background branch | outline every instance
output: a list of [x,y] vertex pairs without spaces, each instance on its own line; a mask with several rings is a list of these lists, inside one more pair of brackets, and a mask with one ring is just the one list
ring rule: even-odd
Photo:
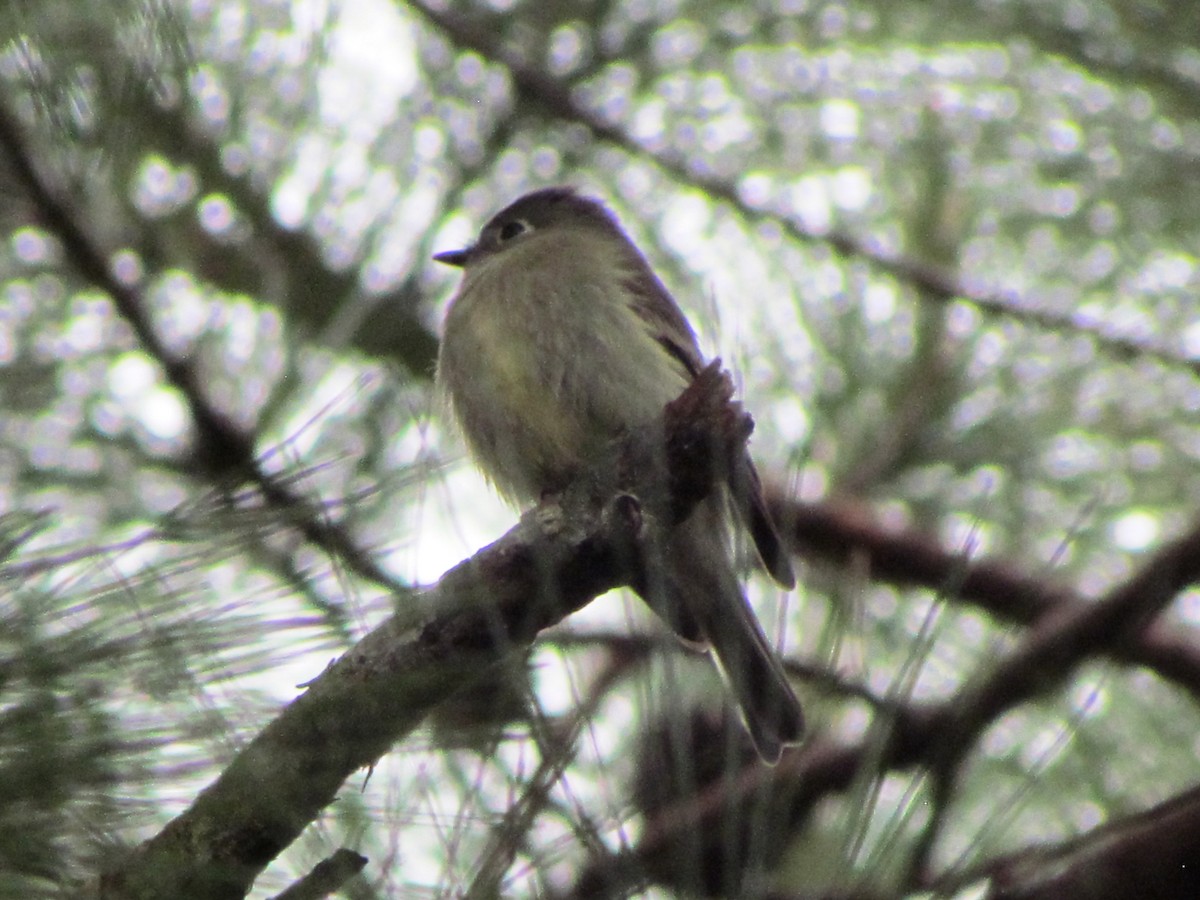
[[1057,313],[1040,299],[960,279],[939,266],[887,249],[885,240],[866,239],[835,231],[810,231],[790,217],[748,204],[736,184],[706,175],[682,157],[663,150],[650,151],[633,138],[624,127],[589,109],[576,92],[496,41],[495,34],[474,25],[467,17],[448,9],[438,9],[418,0],[408,0],[410,5],[462,49],[473,50],[507,71],[518,91],[547,112],[554,121],[583,125],[599,141],[607,142],[636,157],[649,159],[678,181],[702,190],[708,197],[726,204],[750,220],[771,219],[793,240],[822,244],[842,256],[863,260],[879,270],[921,290],[923,298],[943,302],[964,301],[989,314],[1023,322],[1051,332],[1086,335],[1118,359],[1148,358],[1200,372],[1200,360],[1180,349],[1123,336],[1107,323],[1088,320],[1085,316]]

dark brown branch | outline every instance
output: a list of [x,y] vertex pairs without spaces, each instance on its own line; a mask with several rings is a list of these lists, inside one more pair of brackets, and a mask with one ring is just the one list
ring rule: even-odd
[[[987,876],[994,880],[989,900],[1124,900],[1128,898],[1192,898],[1200,895],[1200,798],[1199,786],[1148,810],[1114,821],[1064,844],[1052,847],[1034,846],[991,862],[982,871],[969,874],[972,881]],[[955,879],[958,884],[967,884],[967,879]]]
[[1011,654],[978,686],[958,702],[952,730],[942,737],[948,745],[973,740],[984,725],[1009,709],[1055,687],[1084,659],[1129,646],[1156,616],[1184,589],[1200,579],[1200,522],[1154,554],[1135,575],[1096,602],[1055,608],[1038,620],[1015,653]]
[[[878,523],[864,504],[834,501],[815,504],[791,500],[772,490],[769,498],[772,514],[795,549],[802,556],[841,565],[866,562],[869,578],[901,586],[920,586],[974,604],[1002,622],[1031,626],[1051,615],[1077,615],[1095,605],[1051,578],[1037,578],[1002,560],[976,560],[945,550],[937,540],[915,530],[891,528]],[[1194,631],[1157,621],[1104,648],[1116,661],[1146,667],[1200,699],[1200,651]]]

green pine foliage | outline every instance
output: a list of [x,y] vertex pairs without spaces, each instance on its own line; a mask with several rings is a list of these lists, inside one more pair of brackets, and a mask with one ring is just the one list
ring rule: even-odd
[[[1189,4],[644,0],[561,2],[47,0],[8,3],[0,32],[0,896],[275,896],[292,884],[314,896],[857,896],[1196,896],[1200,664],[1200,16]],[[457,279],[429,256],[462,245],[491,212],[527,189],[564,182],[606,198],[734,377],[757,426],[751,444],[803,574],[788,596],[748,572],[748,595],[790,664],[812,731],[774,770],[758,766],[710,665],[671,639],[630,592],[600,598],[537,637],[499,600],[501,575],[545,589],[514,552],[440,575],[518,522],[471,470],[431,388],[441,318]]]

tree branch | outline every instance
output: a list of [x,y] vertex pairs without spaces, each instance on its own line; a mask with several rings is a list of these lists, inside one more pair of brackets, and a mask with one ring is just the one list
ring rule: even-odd
[[[870,579],[902,586],[918,586],[973,604],[1003,622],[1031,626],[1052,616],[1081,614],[1095,605],[1063,584],[1030,575],[1010,563],[997,559],[975,560],[943,548],[937,540],[915,530],[891,528],[879,523],[865,504],[838,500],[807,504],[769,489],[768,500],[772,514],[792,548],[802,556],[844,566],[866,559]],[[1200,699],[1200,652],[1194,630],[1155,621],[1102,649],[1115,659],[1126,664],[1144,666]]]
[[396,591],[403,589],[341,530],[327,523],[312,504],[263,471],[255,454],[254,435],[240,428],[225,411],[218,408],[208,396],[205,374],[191,359],[174,355],[156,332],[148,314],[150,307],[140,287],[117,279],[109,265],[109,257],[70,204],[39,171],[33,152],[14,113],[0,100],[0,148],[29,197],[42,224],[62,243],[68,260],[83,278],[110,297],[118,313],[128,322],[141,345],[160,365],[166,382],[179,391],[190,410],[196,436],[191,458],[200,472],[216,478],[244,477],[255,483],[274,507],[288,514],[293,525],[311,542],[344,562],[354,573]]
[[[923,766],[931,771],[935,787],[952,788],[960,762],[987,726],[1009,710],[1034,697],[1050,694],[1086,658],[1123,646],[1182,589],[1200,578],[1200,523],[1161,550],[1133,576],[1097,602],[1067,608],[1049,607],[1033,626],[1023,643],[977,683],[969,684],[944,703],[926,705],[885,702],[874,704],[886,719],[861,740],[850,745],[818,734],[800,747],[787,751],[774,770],[752,761],[741,769],[722,768],[722,778],[700,785],[648,819],[636,848],[596,860],[582,871],[570,896],[614,896],[646,879],[647,873],[661,872],[664,859],[671,866],[712,864],[715,857],[693,860],[697,847],[706,847],[705,836],[713,836],[714,847],[732,847],[731,837],[747,824],[785,834],[796,833],[823,797],[852,788],[868,767],[873,778],[885,772]],[[929,885],[920,851],[905,883],[910,890]],[[931,829],[924,837],[931,847],[935,831]],[[727,865],[744,865],[746,860],[734,860]],[[741,821],[731,818],[748,809]]]
[[317,864],[308,874],[277,896],[274,900],[320,900],[337,891],[348,881],[362,870],[368,862],[367,858],[353,851],[343,848],[336,851],[333,855]]
[[1193,788],[1146,811],[1114,821],[1072,840],[1052,847],[1034,846],[990,862],[973,880],[985,875],[994,880],[990,900],[1095,900],[1099,898],[1187,898],[1200,896],[1200,867],[1195,863],[1200,856],[1200,788]]
[[607,120],[576,99],[570,86],[554,78],[504,46],[494,30],[482,30],[458,12],[434,8],[422,0],[410,0],[408,4],[459,47],[476,52],[508,72],[518,93],[556,119],[583,126],[595,137],[641,159],[649,160],[680,182],[695,187],[736,210],[748,220],[770,218],[793,240],[826,245],[839,255],[862,260],[897,279],[920,288],[928,299],[945,302],[962,300],[987,313],[1021,321],[1046,330],[1072,334],[1084,334],[1118,358],[1151,358],[1200,373],[1200,361],[1178,349],[1141,341],[1118,334],[1113,326],[1088,320],[1079,315],[1056,313],[1037,299],[979,285],[936,265],[883,249],[883,242],[836,231],[810,231],[786,215],[750,206],[741,196],[736,184],[702,173],[684,157],[662,150],[650,150],[638,143],[623,127]]
[[640,584],[649,549],[711,489],[714,473],[725,470],[734,454],[743,451],[750,423],[731,399],[732,382],[715,361],[665,410],[661,423],[626,435],[610,458],[559,496],[546,499],[505,536],[449,571],[420,599],[423,607],[437,612],[414,632],[411,614],[390,617],[332,665],[251,742],[187,810],[102,878],[104,898],[232,898],[244,896],[257,874],[333,801],[344,780],[361,767],[372,765],[444,698],[492,674],[492,668],[528,646],[541,631],[615,586]]

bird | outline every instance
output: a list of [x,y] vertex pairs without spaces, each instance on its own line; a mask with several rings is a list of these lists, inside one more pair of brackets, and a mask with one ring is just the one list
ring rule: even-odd
[[[446,313],[435,378],[476,464],[501,495],[517,504],[530,503],[566,487],[581,474],[598,449],[634,427],[651,424],[706,366],[691,325],[648,261],[603,202],[567,185],[527,192],[490,218],[467,248],[436,253],[433,260],[462,269],[462,279]],[[785,589],[796,585],[790,559],[766,507],[758,475],[746,452],[723,483],[665,537],[657,589],[643,592],[643,599],[684,642],[711,648],[742,713],[751,740],[763,761],[777,763],[785,745],[800,742],[806,728],[802,710],[781,663],[744,596],[734,563],[732,528],[746,528],[766,571]]]

